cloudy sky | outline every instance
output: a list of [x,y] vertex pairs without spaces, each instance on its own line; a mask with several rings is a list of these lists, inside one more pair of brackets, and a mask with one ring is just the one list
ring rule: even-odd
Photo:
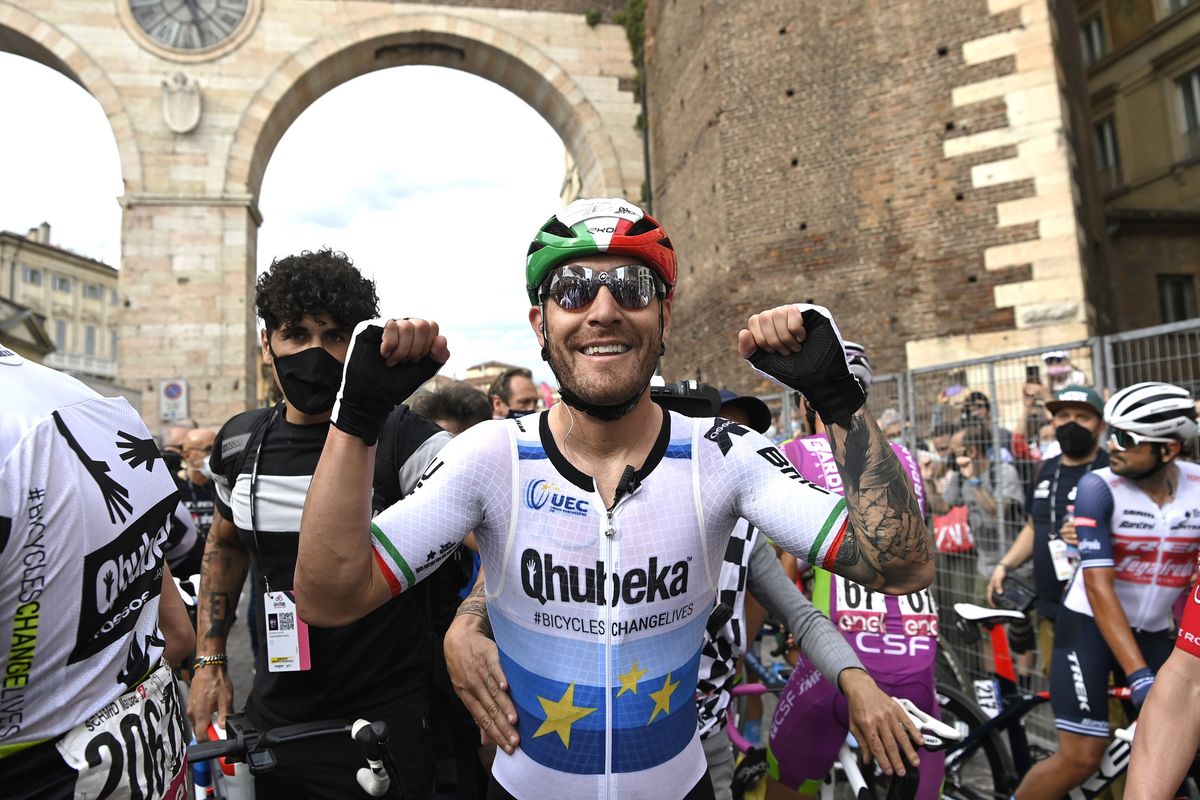
[[[394,316],[421,316],[437,320],[450,340],[452,357],[446,371],[460,376],[470,365],[492,359],[530,366],[538,379],[551,381],[526,320],[528,305],[523,288],[523,256],[534,231],[557,207],[563,172],[563,146],[557,135],[538,114],[504,88],[474,76],[446,69],[413,66],[391,69],[360,77],[326,94],[304,112],[284,136],[268,164],[260,199],[259,270],[275,256],[326,246],[345,251],[378,284],[384,313]],[[31,61],[0,52],[0,107],[37,112],[9,115],[0,130],[0,229],[22,232],[44,220],[52,224],[52,243],[118,266],[120,262],[120,175],[116,145],[100,106],[76,84]]]

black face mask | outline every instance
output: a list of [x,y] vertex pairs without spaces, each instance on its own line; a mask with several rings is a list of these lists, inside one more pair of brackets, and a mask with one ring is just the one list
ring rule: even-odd
[[1094,434],[1082,425],[1074,422],[1069,422],[1057,428],[1055,432],[1055,436],[1061,447],[1064,455],[1071,458],[1081,458],[1090,454],[1095,446],[1096,438]]
[[321,346],[308,348],[296,353],[280,357],[270,350],[274,360],[275,370],[288,404],[305,414],[314,415],[325,413],[332,409],[342,380],[343,364]]

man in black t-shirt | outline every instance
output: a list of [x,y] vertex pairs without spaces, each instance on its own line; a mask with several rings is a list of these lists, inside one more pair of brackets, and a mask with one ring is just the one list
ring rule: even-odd
[[1025,526],[993,572],[989,584],[989,600],[995,604],[994,596],[1003,593],[1002,582],[1009,572],[1032,558],[1037,599],[1035,605],[1038,615],[1038,642],[1043,661],[1043,671],[1048,672],[1054,624],[1068,577],[1079,559],[1072,515],[1077,484],[1086,472],[1108,466],[1107,451],[1100,447],[1100,434],[1103,428],[1103,403],[1094,389],[1075,385],[1065,388],[1047,405],[1062,453],[1039,464],[1030,483],[1025,506],[1027,513]]
[[[222,717],[233,710],[232,688],[225,670],[225,639],[250,561],[263,581],[263,612],[254,620],[260,641],[255,678],[244,712],[257,729],[322,719],[385,719],[391,729],[391,745],[407,798],[427,798],[433,789],[433,757],[428,702],[433,639],[425,592],[405,593],[354,624],[336,628],[308,628],[296,618],[292,590],[301,516],[308,487],[322,451],[352,329],[356,323],[378,314],[374,283],[362,277],[344,254],[324,250],[276,260],[257,283],[256,310],[265,323],[261,349],[285,400],[276,407],[247,411],[228,420],[217,436],[210,461],[216,493],[215,512],[206,547],[199,594],[197,661],[188,712],[200,740],[214,711]],[[343,741],[325,739],[277,748],[278,768],[255,779],[257,798],[362,798],[354,776],[362,761],[348,737]],[[437,426],[400,405],[389,418],[377,447],[376,489],[388,506],[412,490],[426,466],[450,437]]]

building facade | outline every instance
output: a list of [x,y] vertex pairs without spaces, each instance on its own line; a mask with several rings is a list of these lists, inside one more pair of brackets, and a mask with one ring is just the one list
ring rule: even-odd
[[1108,311],[1117,329],[1130,329],[1196,317],[1200,271],[1200,3],[1193,0],[1078,0],[1081,52],[1086,71],[1094,165],[1098,173],[1107,235],[1107,256],[1114,286]]

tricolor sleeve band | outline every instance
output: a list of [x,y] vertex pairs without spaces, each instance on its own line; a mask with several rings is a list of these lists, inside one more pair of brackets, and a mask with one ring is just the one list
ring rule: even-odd
[[808,556],[809,563],[831,571],[836,563],[837,554],[844,539],[848,522],[848,516],[845,499],[841,499],[832,509],[811,547]]
[[377,525],[372,524],[371,528],[373,552],[377,564],[391,591],[392,596],[396,596],[413,585],[416,579],[409,565],[390,540]]

